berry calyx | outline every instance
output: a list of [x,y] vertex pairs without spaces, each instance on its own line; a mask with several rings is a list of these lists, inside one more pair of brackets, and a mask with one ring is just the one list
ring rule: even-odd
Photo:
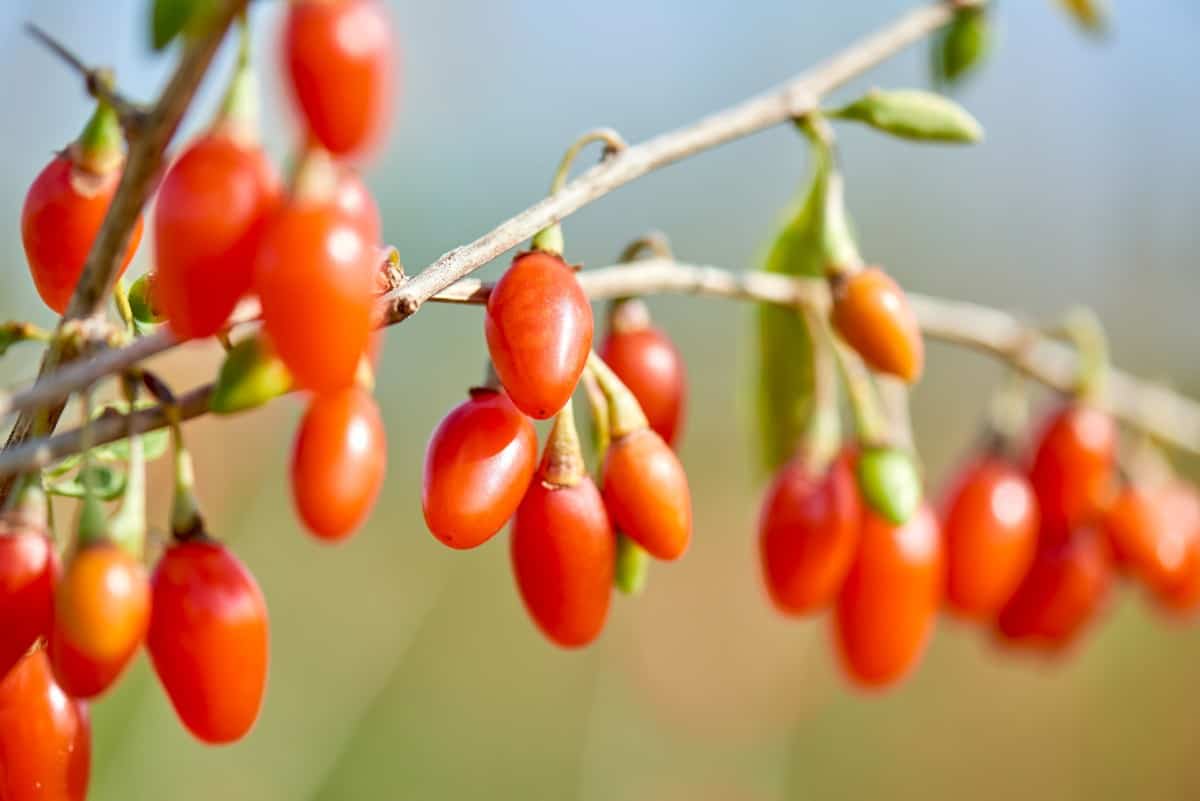
[[465,549],[480,546],[500,530],[513,515],[525,494],[537,465],[537,437],[532,423],[499,388],[473,388],[468,399],[456,407],[441,421],[429,440],[425,456],[422,486],[422,508],[427,526],[438,539],[452,548]]
[[923,343],[917,320],[902,289],[888,274],[878,267],[869,267],[847,274],[836,275],[832,280],[833,306],[831,314],[833,324],[840,336],[875,370],[896,376],[909,383],[917,382],[923,369],[924,354]]
[[587,361],[593,338],[593,318],[590,304],[570,267],[558,256],[546,252],[530,251],[517,256],[508,270],[495,285],[488,299],[485,317],[485,333],[490,357],[501,382],[513,402],[522,412],[536,419],[547,419],[563,407],[572,394]]

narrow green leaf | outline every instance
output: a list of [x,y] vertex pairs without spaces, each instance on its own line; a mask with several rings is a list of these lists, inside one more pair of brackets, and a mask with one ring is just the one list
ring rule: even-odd
[[190,30],[195,30],[214,10],[214,0],[152,0],[150,19],[151,29],[151,43],[154,51],[161,51],[171,44],[180,34]]
[[956,143],[971,143],[979,141],[983,135],[983,128],[972,115],[955,102],[935,93],[921,90],[883,90],[873,89],[858,100],[840,109],[832,111],[829,115],[840,119],[859,121],[891,135],[911,140]]
[[950,24],[939,33],[932,44],[932,68],[935,85],[953,85],[979,66],[991,48],[992,34],[990,19],[985,8],[977,7],[967,7],[959,10]]
[[[99,499],[105,501],[112,501],[119,497],[125,489],[126,477],[124,472],[112,466],[94,465],[89,468],[93,489]],[[70,478],[51,483],[47,487],[47,492],[53,495],[75,498],[83,498],[85,494],[84,470]]]

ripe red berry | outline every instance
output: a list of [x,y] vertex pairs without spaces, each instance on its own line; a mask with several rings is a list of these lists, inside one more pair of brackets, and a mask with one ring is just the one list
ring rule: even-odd
[[635,396],[653,429],[670,445],[674,445],[682,423],[687,397],[686,372],[682,357],[668,336],[662,331],[650,325],[643,305],[637,301],[625,301],[614,310],[610,331],[600,347],[599,354]]
[[324,148],[339,156],[360,152],[376,144],[383,133],[390,114],[395,44],[386,9],[379,0],[298,0],[289,5],[283,36],[284,56],[292,90],[311,133]]
[[835,630],[842,664],[848,676],[858,685],[872,689],[893,684],[906,675],[919,660],[934,628],[944,580],[944,557],[937,519],[926,503],[907,522],[898,526],[888,522],[870,510],[864,510],[859,550],[837,600]]
[[602,482],[604,501],[616,527],[657,559],[672,560],[680,558],[688,548],[692,532],[692,511],[690,491],[686,474],[677,456],[661,437],[648,427],[615,438],[609,447],[604,460]]
[[1177,511],[1164,496],[1165,491],[1157,491],[1129,484],[1122,489],[1104,515],[1104,530],[1110,544],[1116,564],[1130,572],[1149,587],[1167,590],[1179,582],[1186,567],[1188,543],[1200,521],[1176,517]]
[[258,717],[265,689],[268,664],[268,616],[265,601],[252,575],[232,553],[212,540],[194,540],[168,547],[152,576],[153,609],[147,643],[154,667],[182,722],[195,737],[212,745],[237,741],[248,733]]
[[366,239],[359,226],[348,221],[331,203],[294,198],[279,208],[268,221],[256,256],[255,287],[261,300],[264,325],[278,353],[301,387],[327,393],[344,389],[354,382],[360,359],[366,351],[373,324],[377,248]]
[[1029,482],[1016,468],[1001,458],[985,456],[967,468],[948,498],[944,520],[947,573],[947,600],[950,607],[965,617],[981,620],[992,620],[1013,594],[1032,563],[1037,544],[1038,516],[1037,502]]
[[4,801],[85,801],[89,782],[91,747],[91,728],[86,703],[70,697],[55,683],[45,651],[39,646],[27,654],[0,682],[0,798]]
[[333,196],[333,204],[345,217],[359,228],[368,244],[374,245],[382,242],[382,223],[380,211],[375,199],[358,174],[346,167],[339,171],[338,181]]
[[348,537],[364,522],[375,502],[382,484],[386,468],[386,435],[378,407],[368,391],[356,386],[333,394],[314,396],[297,432],[291,467],[293,498],[300,517],[311,532],[321,540],[338,541]]
[[54,588],[58,575],[58,560],[52,543],[45,533],[27,528],[19,528],[0,534],[0,681],[38,639],[49,634],[53,618]]
[[193,142],[170,168],[159,189],[154,222],[155,268],[154,301],[164,314],[173,333],[181,339],[211,337],[225,324],[236,305],[253,285],[256,251],[263,227],[279,197],[279,180],[274,167],[260,146],[241,142],[229,135],[210,133]]
[[450,412],[432,434],[425,455],[422,489],[422,503],[425,520],[431,532],[447,546],[462,549],[473,548],[490,539],[511,518],[526,492],[537,464],[537,437],[532,423],[502,391],[485,388],[471,389],[470,397]]
[[50,654],[57,682],[71,695],[78,698],[91,698],[105,691],[115,681],[132,659],[143,640],[149,623],[151,601],[148,582],[143,566],[112,542],[101,542],[80,549],[68,565],[55,593],[55,617],[50,640]]
[[1159,607],[1175,616],[1185,618],[1193,616],[1200,608],[1200,496],[1191,485],[1181,482],[1174,482],[1158,490],[1157,496],[1162,515],[1182,538],[1183,555],[1178,568],[1172,571],[1174,578],[1169,584],[1154,585],[1150,588],[1159,602]]
[[1093,527],[1085,526],[1073,530],[1066,536],[1042,536],[1034,561],[1018,589],[997,617],[997,631],[1003,639],[1050,651],[1060,650],[1074,642],[1089,622],[1096,617],[1111,587],[1112,570],[1111,555],[1104,537]]
[[516,512],[512,528],[511,559],[518,588],[528,612],[545,636],[558,645],[568,648],[586,645],[599,635],[605,623],[611,599],[615,554],[615,537],[601,497],[591,479],[585,475],[573,486],[557,486],[546,482],[539,476],[530,485]]
[[785,614],[802,615],[824,608],[836,598],[856,554],[859,538],[861,507],[850,457],[845,454],[832,463],[823,475],[815,475],[803,459],[794,459],[780,470],[766,494],[759,522],[759,545],[764,577],[769,594],[778,609]]
[[917,320],[902,289],[886,272],[876,267],[869,267],[846,277],[835,279],[832,321],[839,334],[875,370],[894,375],[909,383],[917,382],[923,369],[924,356],[923,343]]
[[1043,532],[1050,536],[1061,536],[1078,526],[1091,522],[1097,517],[1108,498],[1111,488],[1117,439],[1116,424],[1106,412],[1081,403],[1068,403],[1049,416],[1036,443],[1029,474],[1039,504]]
[[485,333],[490,355],[497,374],[515,405],[526,414],[537,419],[545,419],[556,413],[569,399],[583,371],[592,344],[593,320],[590,304],[572,271],[559,256],[540,251],[532,251],[518,255],[489,295],[485,319]]
[[[36,288],[45,304],[59,314],[64,314],[81,275],[84,264],[114,195],[121,176],[119,168],[99,174],[92,173],[80,166],[68,150],[54,158],[38,175],[27,192],[21,214],[22,241]],[[122,260],[119,274],[123,274],[136,250],[142,235],[142,220],[140,216],[131,234]]]

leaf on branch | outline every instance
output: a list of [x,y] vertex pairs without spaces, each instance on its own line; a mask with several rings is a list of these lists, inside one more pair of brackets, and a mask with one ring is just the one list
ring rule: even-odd
[[1090,34],[1100,36],[1107,34],[1109,30],[1109,16],[1107,4],[1101,0],[1058,0],[1058,4],[1069,14],[1082,30]]
[[152,0],[150,20],[151,24],[151,43],[154,51],[161,51],[171,44],[181,33],[198,29],[215,9],[215,0]]
[[86,477],[83,469],[74,477],[51,483],[47,487],[47,492],[53,495],[75,498],[83,498],[86,491],[85,478],[90,475],[93,491],[100,500],[111,501],[120,497],[124,490],[127,476],[120,470],[108,465],[93,465],[89,470]]
[[[167,452],[169,444],[169,433],[164,429],[142,433],[143,457],[147,463],[161,457]],[[119,462],[129,460],[129,446],[128,437],[94,447],[91,452],[94,459],[101,462]],[[68,473],[82,462],[82,454],[73,454],[47,468],[45,472],[49,476],[60,476]],[[93,420],[109,416],[124,416],[129,408],[125,400],[114,400],[105,404],[94,412]],[[147,399],[136,402],[136,408],[140,410],[156,406],[154,401]]]
[[[814,390],[811,335],[803,318],[794,310],[770,304],[761,304],[756,308],[757,340],[756,410],[761,465],[771,472],[789,459],[803,431]],[[824,273],[823,220],[829,165],[817,154],[818,161],[807,195],[780,232],[768,251],[764,267],[767,272],[791,276],[820,276]]]
[[882,90],[874,89],[855,102],[828,113],[831,117],[862,122],[879,130],[897,137],[919,141],[958,143],[973,143],[982,139],[983,129],[979,122],[960,105],[938,94],[922,90]]
[[990,50],[992,41],[991,23],[985,7],[967,7],[957,11],[951,23],[934,39],[931,50],[933,79],[936,86],[949,86],[959,82],[980,65]]

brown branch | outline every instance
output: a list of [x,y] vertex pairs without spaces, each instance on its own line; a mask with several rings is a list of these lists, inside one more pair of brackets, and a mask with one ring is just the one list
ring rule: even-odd
[[[829,299],[826,282],[815,279],[796,279],[760,272],[733,272],[715,267],[682,264],[667,260],[653,259],[580,272],[578,280],[593,301],[634,295],[683,294],[766,303],[792,307],[806,306],[820,312],[827,310]],[[1077,357],[1072,349],[1046,337],[1037,329],[1004,312],[975,304],[912,293],[908,295],[927,338],[974,349],[1014,366],[1033,379],[1059,391],[1068,392],[1074,385]],[[1185,451],[1200,453],[1200,403],[1113,368],[1100,404],[1124,423]],[[81,432],[77,429],[0,453],[0,476],[43,467],[80,450]],[[431,301],[458,304],[485,304],[491,286],[474,279],[465,279],[432,297]],[[212,384],[197,388],[182,398],[185,420],[205,414]],[[102,444],[127,436],[122,419],[98,421],[94,428],[95,443]],[[167,421],[161,407],[138,411],[134,422],[139,432],[165,427]]]
[[[176,69],[155,105],[148,111],[131,144],[121,180],[107,214],[94,242],[61,325],[73,320],[83,320],[99,314],[117,276],[131,232],[155,186],[164,162],[165,151],[230,25],[248,0],[225,0],[211,15],[203,32],[189,39]],[[59,337],[46,352],[39,371],[39,377],[48,375],[80,354]],[[18,447],[35,435],[35,408],[21,414],[9,435],[6,449]],[[47,431],[53,431],[62,413],[63,403],[59,401],[48,408],[42,419]],[[13,475],[0,480],[0,506],[4,503],[13,486]]]

